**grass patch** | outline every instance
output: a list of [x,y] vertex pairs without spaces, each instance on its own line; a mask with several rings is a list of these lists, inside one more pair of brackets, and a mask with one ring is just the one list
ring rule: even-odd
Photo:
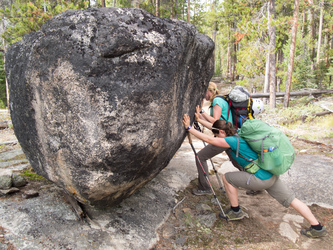
[[43,177],[34,172],[35,171],[31,168],[29,169],[23,170],[22,174],[21,172],[21,176],[22,176],[28,180],[37,181],[46,181],[48,180]]

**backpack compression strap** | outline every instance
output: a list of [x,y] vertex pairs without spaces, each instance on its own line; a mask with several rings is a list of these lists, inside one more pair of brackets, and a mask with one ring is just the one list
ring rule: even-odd
[[262,138],[252,140],[248,140],[245,142],[253,142],[262,140],[261,141],[261,157],[263,163],[264,160],[263,154],[264,152],[263,145],[264,139],[265,139],[271,135],[269,134],[267,135],[266,135]]

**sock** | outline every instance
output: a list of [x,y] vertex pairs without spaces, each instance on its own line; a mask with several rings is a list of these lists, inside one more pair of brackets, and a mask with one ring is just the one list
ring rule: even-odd
[[231,208],[235,213],[236,211],[236,213],[240,211],[240,206],[235,207],[231,206]]
[[322,225],[320,223],[317,225],[311,225],[311,229],[312,228],[316,230],[321,230],[322,229]]

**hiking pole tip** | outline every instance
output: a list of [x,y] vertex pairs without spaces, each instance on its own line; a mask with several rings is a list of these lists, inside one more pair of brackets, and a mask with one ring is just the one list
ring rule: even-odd
[[222,215],[221,211],[219,214],[219,217],[226,220],[228,224],[229,221],[227,216]]

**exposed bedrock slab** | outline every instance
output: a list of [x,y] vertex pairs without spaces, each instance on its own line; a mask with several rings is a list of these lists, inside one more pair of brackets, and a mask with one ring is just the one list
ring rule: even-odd
[[209,81],[213,73],[212,56],[214,45],[211,39],[197,32],[194,26],[180,20],[160,19],[140,9],[108,8],[94,8],[86,10],[64,12],[45,23],[40,31],[26,35],[23,40],[11,46],[6,53],[6,72],[10,89],[10,109],[15,133],[22,148],[35,171],[55,183],[84,204],[103,206],[115,205],[156,176],[169,162],[183,141],[185,134],[182,124],[183,113],[193,114],[196,106],[203,97]]

